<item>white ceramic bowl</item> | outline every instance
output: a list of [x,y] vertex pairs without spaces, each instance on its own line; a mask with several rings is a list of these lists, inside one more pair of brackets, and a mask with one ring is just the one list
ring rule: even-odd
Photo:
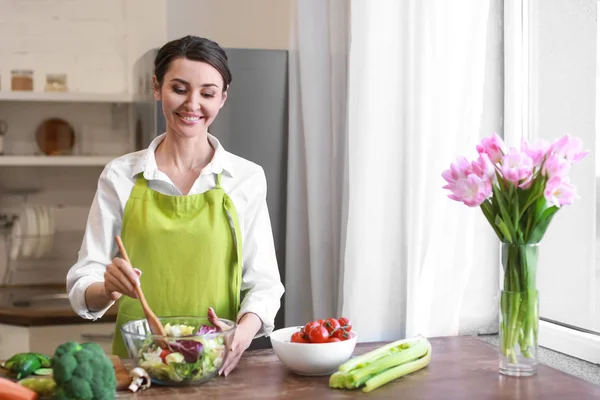
[[357,336],[355,332],[351,332],[353,337],[344,341],[328,343],[296,343],[290,342],[292,334],[299,331],[302,326],[285,328],[274,331],[270,336],[271,343],[275,353],[284,365],[290,370],[301,375],[315,376],[328,375],[336,371],[338,367],[349,359],[353,354],[357,341]]

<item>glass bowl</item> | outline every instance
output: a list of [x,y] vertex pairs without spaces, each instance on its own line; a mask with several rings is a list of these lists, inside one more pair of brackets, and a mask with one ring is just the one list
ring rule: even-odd
[[[225,319],[218,319],[230,328],[224,331],[219,331],[206,317],[178,316],[176,317],[160,317],[159,319],[165,328],[167,336],[152,335],[146,319],[131,321],[121,326],[121,332],[130,357],[136,365],[147,371],[151,378],[153,383],[171,386],[201,384],[215,377],[227,354],[225,344],[230,342],[236,328],[235,322]],[[155,342],[158,338],[168,344],[169,349],[161,349]],[[184,324],[187,328],[179,329]]]

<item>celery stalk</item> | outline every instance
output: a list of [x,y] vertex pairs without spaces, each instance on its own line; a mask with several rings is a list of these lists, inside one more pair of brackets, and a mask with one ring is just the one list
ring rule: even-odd
[[337,371],[331,375],[329,381],[329,385],[331,388],[344,389],[354,389],[354,387],[350,385],[349,379],[349,375],[346,373],[339,371]]
[[425,356],[416,360],[391,368],[383,372],[378,374],[365,382],[365,387],[361,390],[364,392],[369,392],[389,382],[423,368],[428,365],[431,359],[431,344],[427,341],[426,345],[427,347],[427,352]]
[[338,370],[344,372],[348,372],[354,369],[359,368],[389,354],[393,354],[408,348],[417,342],[412,338],[410,339],[405,339],[393,342],[378,348],[362,355],[352,358],[343,364],[339,366]]
[[391,368],[408,363],[423,357],[429,352],[430,348],[429,342],[425,340],[418,340],[415,344],[406,349],[394,354],[383,357],[378,359],[366,366],[354,370],[349,373],[353,384],[357,385],[357,383],[363,381],[365,377],[375,374],[379,374]]

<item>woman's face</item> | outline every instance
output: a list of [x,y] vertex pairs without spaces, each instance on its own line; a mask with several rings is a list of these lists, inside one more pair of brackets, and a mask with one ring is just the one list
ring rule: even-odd
[[218,114],[227,99],[227,92],[223,90],[223,79],[218,70],[206,63],[182,58],[177,58],[172,61],[164,77],[162,86],[154,90],[155,99],[162,101],[162,108],[166,121],[167,131],[186,137],[194,137],[202,133],[206,133],[208,128]]

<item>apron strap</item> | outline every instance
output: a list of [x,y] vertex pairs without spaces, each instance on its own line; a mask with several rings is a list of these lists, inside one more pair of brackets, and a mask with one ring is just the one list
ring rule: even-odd
[[131,192],[130,197],[139,199],[143,198],[145,193],[148,188],[148,183],[146,179],[144,178],[143,173],[141,173],[136,177],[136,181],[134,187]]
[[221,188],[221,183],[220,185],[221,177],[221,173],[218,174],[217,173],[215,178],[216,184],[216,188]]

